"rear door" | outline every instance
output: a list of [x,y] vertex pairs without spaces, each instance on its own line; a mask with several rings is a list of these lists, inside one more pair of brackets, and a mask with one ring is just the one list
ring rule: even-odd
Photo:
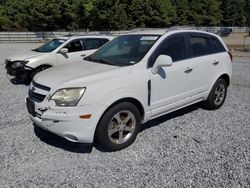
[[214,76],[213,69],[218,60],[216,55],[214,55],[213,46],[213,44],[209,35],[201,33],[197,33],[193,32],[188,34],[189,38],[188,43],[189,43],[190,57],[190,61],[192,61],[193,74],[192,79],[192,95],[196,95],[206,91],[209,89],[209,82]]

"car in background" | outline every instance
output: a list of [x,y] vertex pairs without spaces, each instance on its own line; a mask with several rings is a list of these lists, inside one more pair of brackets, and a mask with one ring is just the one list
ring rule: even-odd
[[218,35],[222,37],[226,37],[230,35],[232,33],[232,29],[231,28],[223,27],[217,32]]
[[9,57],[5,59],[7,74],[15,77],[22,82],[29,82],[33,78],[35,74],[51,67],[52,67],[68,63],[77,62],[82,61],[83,57],[90,55],[103,45],[114,38],[111,36],[67,36],[63,37],[60,37],[53,39],[39,47],[35,49],[14,53],[14,55]]
[[99,49],[81,62],[55,67],[37,74],[31,83],[26,101],[29,116],[35,125],[61,136],[70,141],[84,143],[90,143],[95,142],[109,150],[120,150],[132,144],[140,130],[141,125],[152,119],[198,102],[203,101],[208,108],[214,110],[220,108],[225,100],[232,73],[232,56],[220,36],[211,33],[189,30],[175,30],[164,33],[147,32],[143,33],[123,35],[116,38]]

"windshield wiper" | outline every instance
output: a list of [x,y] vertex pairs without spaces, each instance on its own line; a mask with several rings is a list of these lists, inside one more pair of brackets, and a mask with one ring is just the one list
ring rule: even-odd
[[92,56],[87,56],[89,57],[84,58],[85,60],[95,62],[109,65],[118,66],[120,65],[117,65],[107,61],[108,60],[101,59],[97,59],[90,57]]
[[100,59],[96,61],[104,64],[106,64],[115,66],[119,66],[117,65],[112,63],[107,61],[107,60]]

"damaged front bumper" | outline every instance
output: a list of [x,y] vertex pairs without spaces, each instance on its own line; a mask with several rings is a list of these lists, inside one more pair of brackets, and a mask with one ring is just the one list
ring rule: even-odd
[[5,68],[7,72],[8,75],[16,77],[17,79],[23,82],[29,81],[31,78],[31,74],[33,69],[30,67],[24,65],[20,67],[14,68],[13,65],[15,63],[7,60],[5,62]]
[[[50,103],[54,101],[46,102],[44,101],[40,103],[36,102],[32,100],[28,97],[26,100],[26,103],[30,118],[34,124],[39,127],[62,137],[68,140],[73,142],[86,143],[92,143],[94,139],[95,130],[102,113],[106,108],[106,106],[99,104],[88,105],[84,106],[66,107],[57,107]],[[83,119],[79,117],[85,114],[91,114],[90,118]]]

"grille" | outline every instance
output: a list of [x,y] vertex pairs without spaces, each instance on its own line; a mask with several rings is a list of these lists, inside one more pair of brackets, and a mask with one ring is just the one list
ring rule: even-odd
[[30,89],[28,93],[28,94],[31,99],[32,100],[38,102],[42,102],[46,96],[46,95],[39,94],[31,91]]
[[51,88],[48,87],[37,83],[33,81],[32,80],[32,85],[37,88],[39,88],[43,90],[50,91]]

